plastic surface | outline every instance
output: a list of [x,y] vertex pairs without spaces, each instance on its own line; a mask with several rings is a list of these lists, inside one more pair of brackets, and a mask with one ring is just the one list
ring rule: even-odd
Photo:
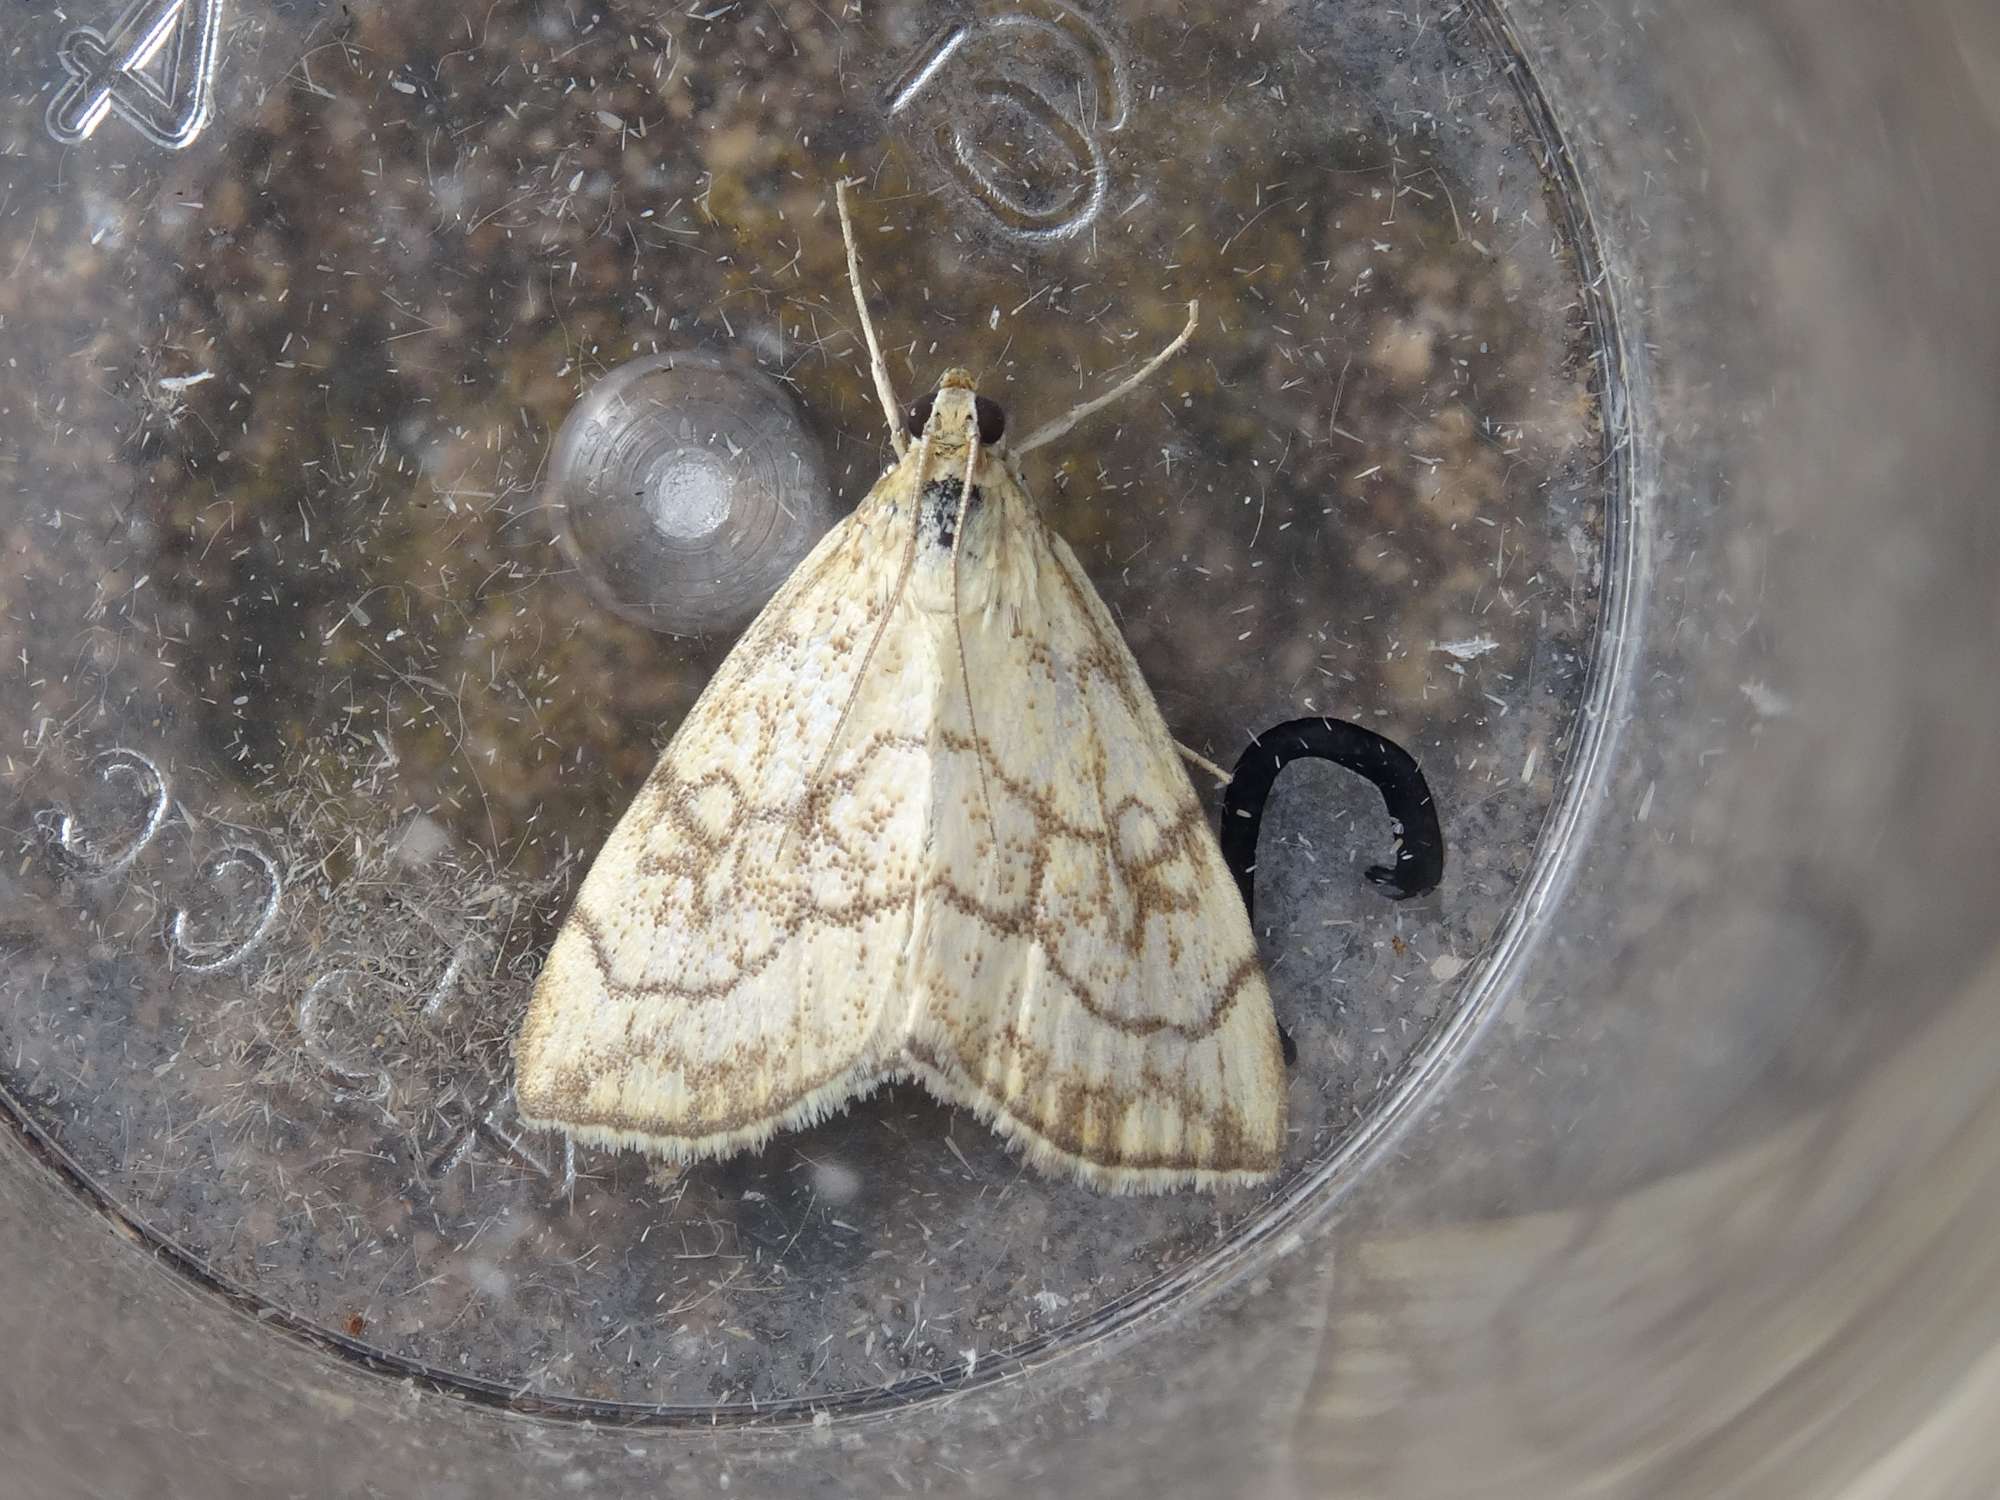
[[[60,436],[18,413],[22,467],[51,482],[82,447],[102,465],[17,515],[23,753],[11,786],[32,828],[13,909],[22,938],[4,1040],[14,1112],[141,1232],[282,1325],[487,1399],[631,1421],[766,1421],[924,1401],[1086,1342],[1236,1270],[1239,1248],[1308,1214],[1488,993],[1476,959],[1556,849],[1541,836],[1580,741],[1623,474],[1599,417],[1610,322],[1579,282],[1594,260],[1490,36],[1412,32],[1407,63],[1485,97],[1449,129],[1397,120],[1431,88],[1399,68],[1337,112],[1243,112],[1234,97],[1290,45],[1274,33],[1207,87],[1209,130],[1140,104],[1139,79],[1170,79],[1163,19],[1120,39],[1059,5],[988,14],[896,44],[918,12],[760,42],[755,16],[581,18],[547,71],[545,12],[495,10],[466,50],[446,12],[357,10],[309,65],[313,85],[228,109],[175,166],[186,184],[166,214],[106,204],[104,377],[63,392]],[[1231,762],[1256,731],[1319,710],[1407,739],[1426,764],[1451,851],[1436,895],[1396,907],[1363,879],[1392,839],[1371,788],[1322,766],[1290,775],[1262,836],[1262,917],[1281,1018],[1297,1044],[1287,1176],[1270,1192],[1111,1201],[1024,1173],[990,1133],[906,1087],[751,1157],[682,1172],[524,1132],[514,1118],[507,1042],[576,879],[736,629],[887,462],[828,188],[858,169],[866,275],[909,400],[958,361],[1029,431],[1154,352],[1199,292],[1209,324],[1158,385],[1030,458],[1029,479],[1098,578],[1182,739]],[[27,255],[15,341],[53,391],[69,263]],[[47,235],[128,172],[110,124],[66,154]],[[1350,60],[1391,58],[1403,28],[1359,26],[1293,86],[1327,92]],[[1057,130],[1064,81],[1095,81],[1101,114]],[[936,71],[860,81],[913,47]],[[862,108],[886,115],[876,145],[852,138]],[[755,58],[772,79],[756,93],[732,83]],[[1227,161],[1219,198],[1189,187]],[[796,124],[769,129],[775,90]]]
[[675,635],[728,633],[746,623],[835,519],[832,494],[815,446],[777,381],[695,353],[643,356],[604,374],[570,410],[551,447],[543,500],[568,560],[605,606],[639,625]]
[[[1991,963],[1994,541],[1985,503],[1996,38],[1971,8],[1684,8],[1638,25],[1613,5],[1427,13],[1333,6],[1266,17],[994,7],[950,13],[254,13],[190,3],[144,61],[149,17],[14,16],[6,253],[9,719],[3,1084],[25,1134],[0,1149],[1,1434],[21,1493],[612,1492],[671,1484],[738,1494],[941,1493],[1814,1494],[1893,1476],[1955,1494],[1963,1395],[1993,1345]],[[1270,1194],[1115,1203],[1020,1173],[976,1127],[899,1090],[753,1158],[675,1176],[520,1133],[507,1114],[505,1040],[566,890],[727,640],[678,642],[623,620],[562,549],[547,487],[552,435],[601,374],[658,348],[724,354],[785,383],[843,505],[880,469],[881,437],[855,353],[825,181],[860,173],[870,277],[906,396],[955,361],[1030,425],[1140,356],[1194,292],[1212,316],[1189,364],[1029,476],[1119,612],[1177,733],[1223,760],[1266,723],[1329,711],[1391,732],[1423,762],[1445,816],[1447,883],[1412,912],[1361,881],[1383,848],[1374,793],[1327,770],[1288,771],[1264,821],[1257,922],[1298,1061],[1288,1173]]]

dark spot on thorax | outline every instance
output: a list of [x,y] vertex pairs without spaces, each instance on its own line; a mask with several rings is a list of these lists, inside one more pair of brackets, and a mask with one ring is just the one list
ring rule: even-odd
[[[923,485],[920,497],[920,533],[925,542],[932,542],[941,549],[949,550],[954,543],[963,481],[959,477],[934,478]],[[974,485],[966,508],[968,519],[983,502],[981,487]]]

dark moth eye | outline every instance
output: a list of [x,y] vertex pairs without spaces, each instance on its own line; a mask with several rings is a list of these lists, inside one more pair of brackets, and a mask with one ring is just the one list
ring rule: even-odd
[[910,437],[920,439],[934,407],[936,396],[932,393],[923,397],[912,406],[908,414],[908,432]]
[[982,445],[990,446],[1000,441],[1005,432],[1005,414],[998,404],[982,396],[975,396],[975,409],[980,441]]

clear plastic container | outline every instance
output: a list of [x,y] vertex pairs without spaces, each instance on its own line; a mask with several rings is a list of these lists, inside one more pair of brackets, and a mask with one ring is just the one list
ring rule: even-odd
[[[1233,12],[1032,3],[841,13],[800,6],[287,10],[214,0],[137,0],[125,11],[10,14],[0,282],[4,795],[17,853],[0,871],[0,1431],[18,1493],[733,1493],[1965,1495],[1990,1468],[1995,1357],[1993,964],[1996,537],[1988,515],[2000,34],[1987,7],[1500,5]],[[1255,920],[1280,1017],[1296,1042],[1285,1169],[1268,1191],[1113,1200],[1029,1172],[977,1123],[901,1086],[753,1155],[677,1171],[526,1130],[513,1115],[508,1039],[581,870],[744,619],[886,461],[831,206],[836,177],[855,177],[866,281],[906,397],[956,363],[1030,427],[1132,368],[1202,299],[1202,331],[1153,387],[1030,459],[1027,478],[1117,614],[1178,737],[1224,764],[1278,721],[1329,713],[1391,736],[1417,756],[1439,801],[1448,865],[1435,894],[1392,904],[1361,877],[1392,839],[1373,789],[1322,765],[1287,770],[1265,815]]]

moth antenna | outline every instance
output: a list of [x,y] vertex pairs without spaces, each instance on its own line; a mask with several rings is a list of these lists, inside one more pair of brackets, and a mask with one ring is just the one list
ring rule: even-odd
[[901,405],[896,395],[870,314],[861,279],[858,251],[849,207],[846,179],[836,181],[837,206],[845,245],[849,277],[870,359],[871,373],[890,433],[892,446],[899,460],[908,452],[909,440],[904,430]]
[[952,574],[952,610],[955,639],[973,749],[979,773],[981,796],[990,830],[997,846],[999,833],[991,802],[987,780],[984,744],[977,722],[964,638],[960,598],[960,557],[973,488],[973,478],[982,449],[976,426],[969,434],[968,455],[954,529],[951,560]]
[[[904,596],[913,567],[921,526],[922,508],[920,498],[912,507],[911,526],[895,584],[858,667],[840,714],[817,764],[802,786],[799,806],[802,814],[810,804],[840,743],[879,645]],[[930,437],[927,431],[917,454],[916,471],[920,476],[928,466]],[[800,819],[786,820],[775,857],[783,856],[791,832]]]
[[1187,323],[1177,337],[1139,370],[1103,394],[1074,408],[1064,415],[1035,430],[1011,449],[1018,457],[1063,436],[1080,422],[1126,395],[1146,381],[1188,344],[1198,325],[1198,300],[1189,300]]

